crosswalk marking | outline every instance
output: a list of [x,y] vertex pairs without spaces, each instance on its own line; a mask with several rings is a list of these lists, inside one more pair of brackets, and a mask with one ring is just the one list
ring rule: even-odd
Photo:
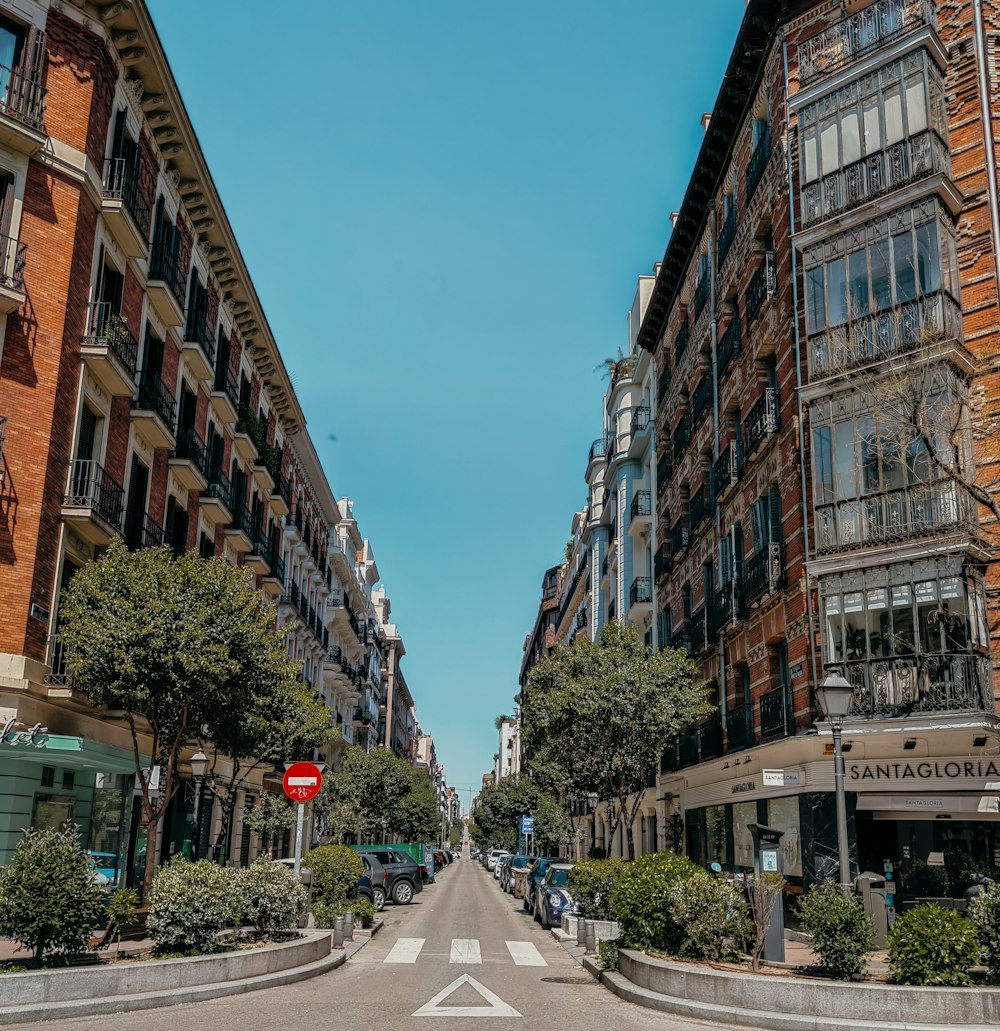
[[451,938],[451,963],[482,963],[483,956],[479,949],[479,938]]
[[516,966],[548,966],[546,960],[542,957],[534,943],[523,941],[505,941],[506,946]]
[[425,938],[399,938],[385,958],[383,963],[410,964],[415,964],[425,942]]

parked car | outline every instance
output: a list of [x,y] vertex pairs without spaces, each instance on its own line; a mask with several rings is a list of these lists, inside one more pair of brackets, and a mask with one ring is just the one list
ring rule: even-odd
[[499,857],[494,870],[494,877],[499,883],[504,876],[505,871],[512,857],[508,854]]
[[550,863],[537,890],[534,911],[535,919],[545,928],[560,924],[564,913],[579,914],[579,907],[567,890],[568,876],[573,867],[573,863]]
[[374,857],[385,869],[388,875],[386,885],[389,897],[395,904],[408,905],[413,901],[413,896],[423,890],[423,885],[420,867],[412,857],[402,851],[386,848],[367,850],[359,855]]
[[538,857],[529,865],[525,896],[523,902],[523,909],[533,915],[537,891],[548,868],[551,864],[560,862],[557,858],[549,857]]
[[534,856],[520,855],[513,855],[505,871],[505,881],[500,885],[507,893],[513,894],[515,890],[515,880],[514,871],[527,868],[534,860]]
[[375,898],[374,890],[369,877],[366,873],[359,878],[352,895],[353,898],[364,898],[369,902],[377,906]]
[[510,853],[504,849],[495,848],[490,850],[487,856],[486,867],[489,872],[494,872],[497,862],[502,855],[509,855]]
[[388,872],[378,859],[372,855],[362,854],[361,858],[364,863],[373,894],[373,901],[378,911],[383,910],[389,893],[389,876]]

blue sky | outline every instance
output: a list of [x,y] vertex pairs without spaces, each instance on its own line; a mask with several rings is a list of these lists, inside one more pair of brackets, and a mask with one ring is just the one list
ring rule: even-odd
[[627,344],[626,319],[636,282],[665,251],[670,211],[680,205],[702,134],[699,116],[712,107],[744,9],[743,0],[631,0],[630,4],[559,0],[503,4],[392,0],[372,4],[303,0],[281,21],[271,3],[148,0],[166,50],[336,495],[354,497],[361,531],[370,538],[407,650],[404,668],[420,717],[466,807],[497,746],[493,717],[512,708],[523,639],[534,619],[543,571],[560,559],[574,511],[584,502],[583,472],[589,443],[600,434],[601,360]]

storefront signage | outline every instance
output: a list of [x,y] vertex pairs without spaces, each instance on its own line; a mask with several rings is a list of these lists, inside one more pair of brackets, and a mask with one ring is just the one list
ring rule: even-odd
[[878,762],[850,764],[848,768],[848,780],[860,785],[866,782],[889,781],[915,781],[939,778],[943,779],[1000,780],[1000,760],[931,760],[915,762]]
[[762,772],[764,786],[769,787],[773,786],[780,787],[796,787],[800,785],[801,778],[799,772],[795,771],[786,771],[782,769],[764,769]]
[[28,745],[34,747],[44,747],[49,739],[48,728],[38,723],[25,729],[17,730],[18,721],[11,719],[4,724],[0,724],[0,744],[15,745]]
[[756,780],[749,780],[732,783],[730,787],[732,795],[737,795],[752,792],[756,790]]

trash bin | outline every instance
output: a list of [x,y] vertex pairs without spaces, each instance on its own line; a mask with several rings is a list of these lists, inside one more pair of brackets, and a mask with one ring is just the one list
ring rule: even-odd
[[860,894],[865,915],[871,918],[874,930],[876,949],[885,949],[890,922],[889,917],[890,913],[887,901],[887,883],[884,877],[869,871],[860,874],[854,881],[855,890]]
[[519,899],[524,899],[526,894],[526,888],[529,872],[527,868],[513,870],[514,882],[514,896]]

